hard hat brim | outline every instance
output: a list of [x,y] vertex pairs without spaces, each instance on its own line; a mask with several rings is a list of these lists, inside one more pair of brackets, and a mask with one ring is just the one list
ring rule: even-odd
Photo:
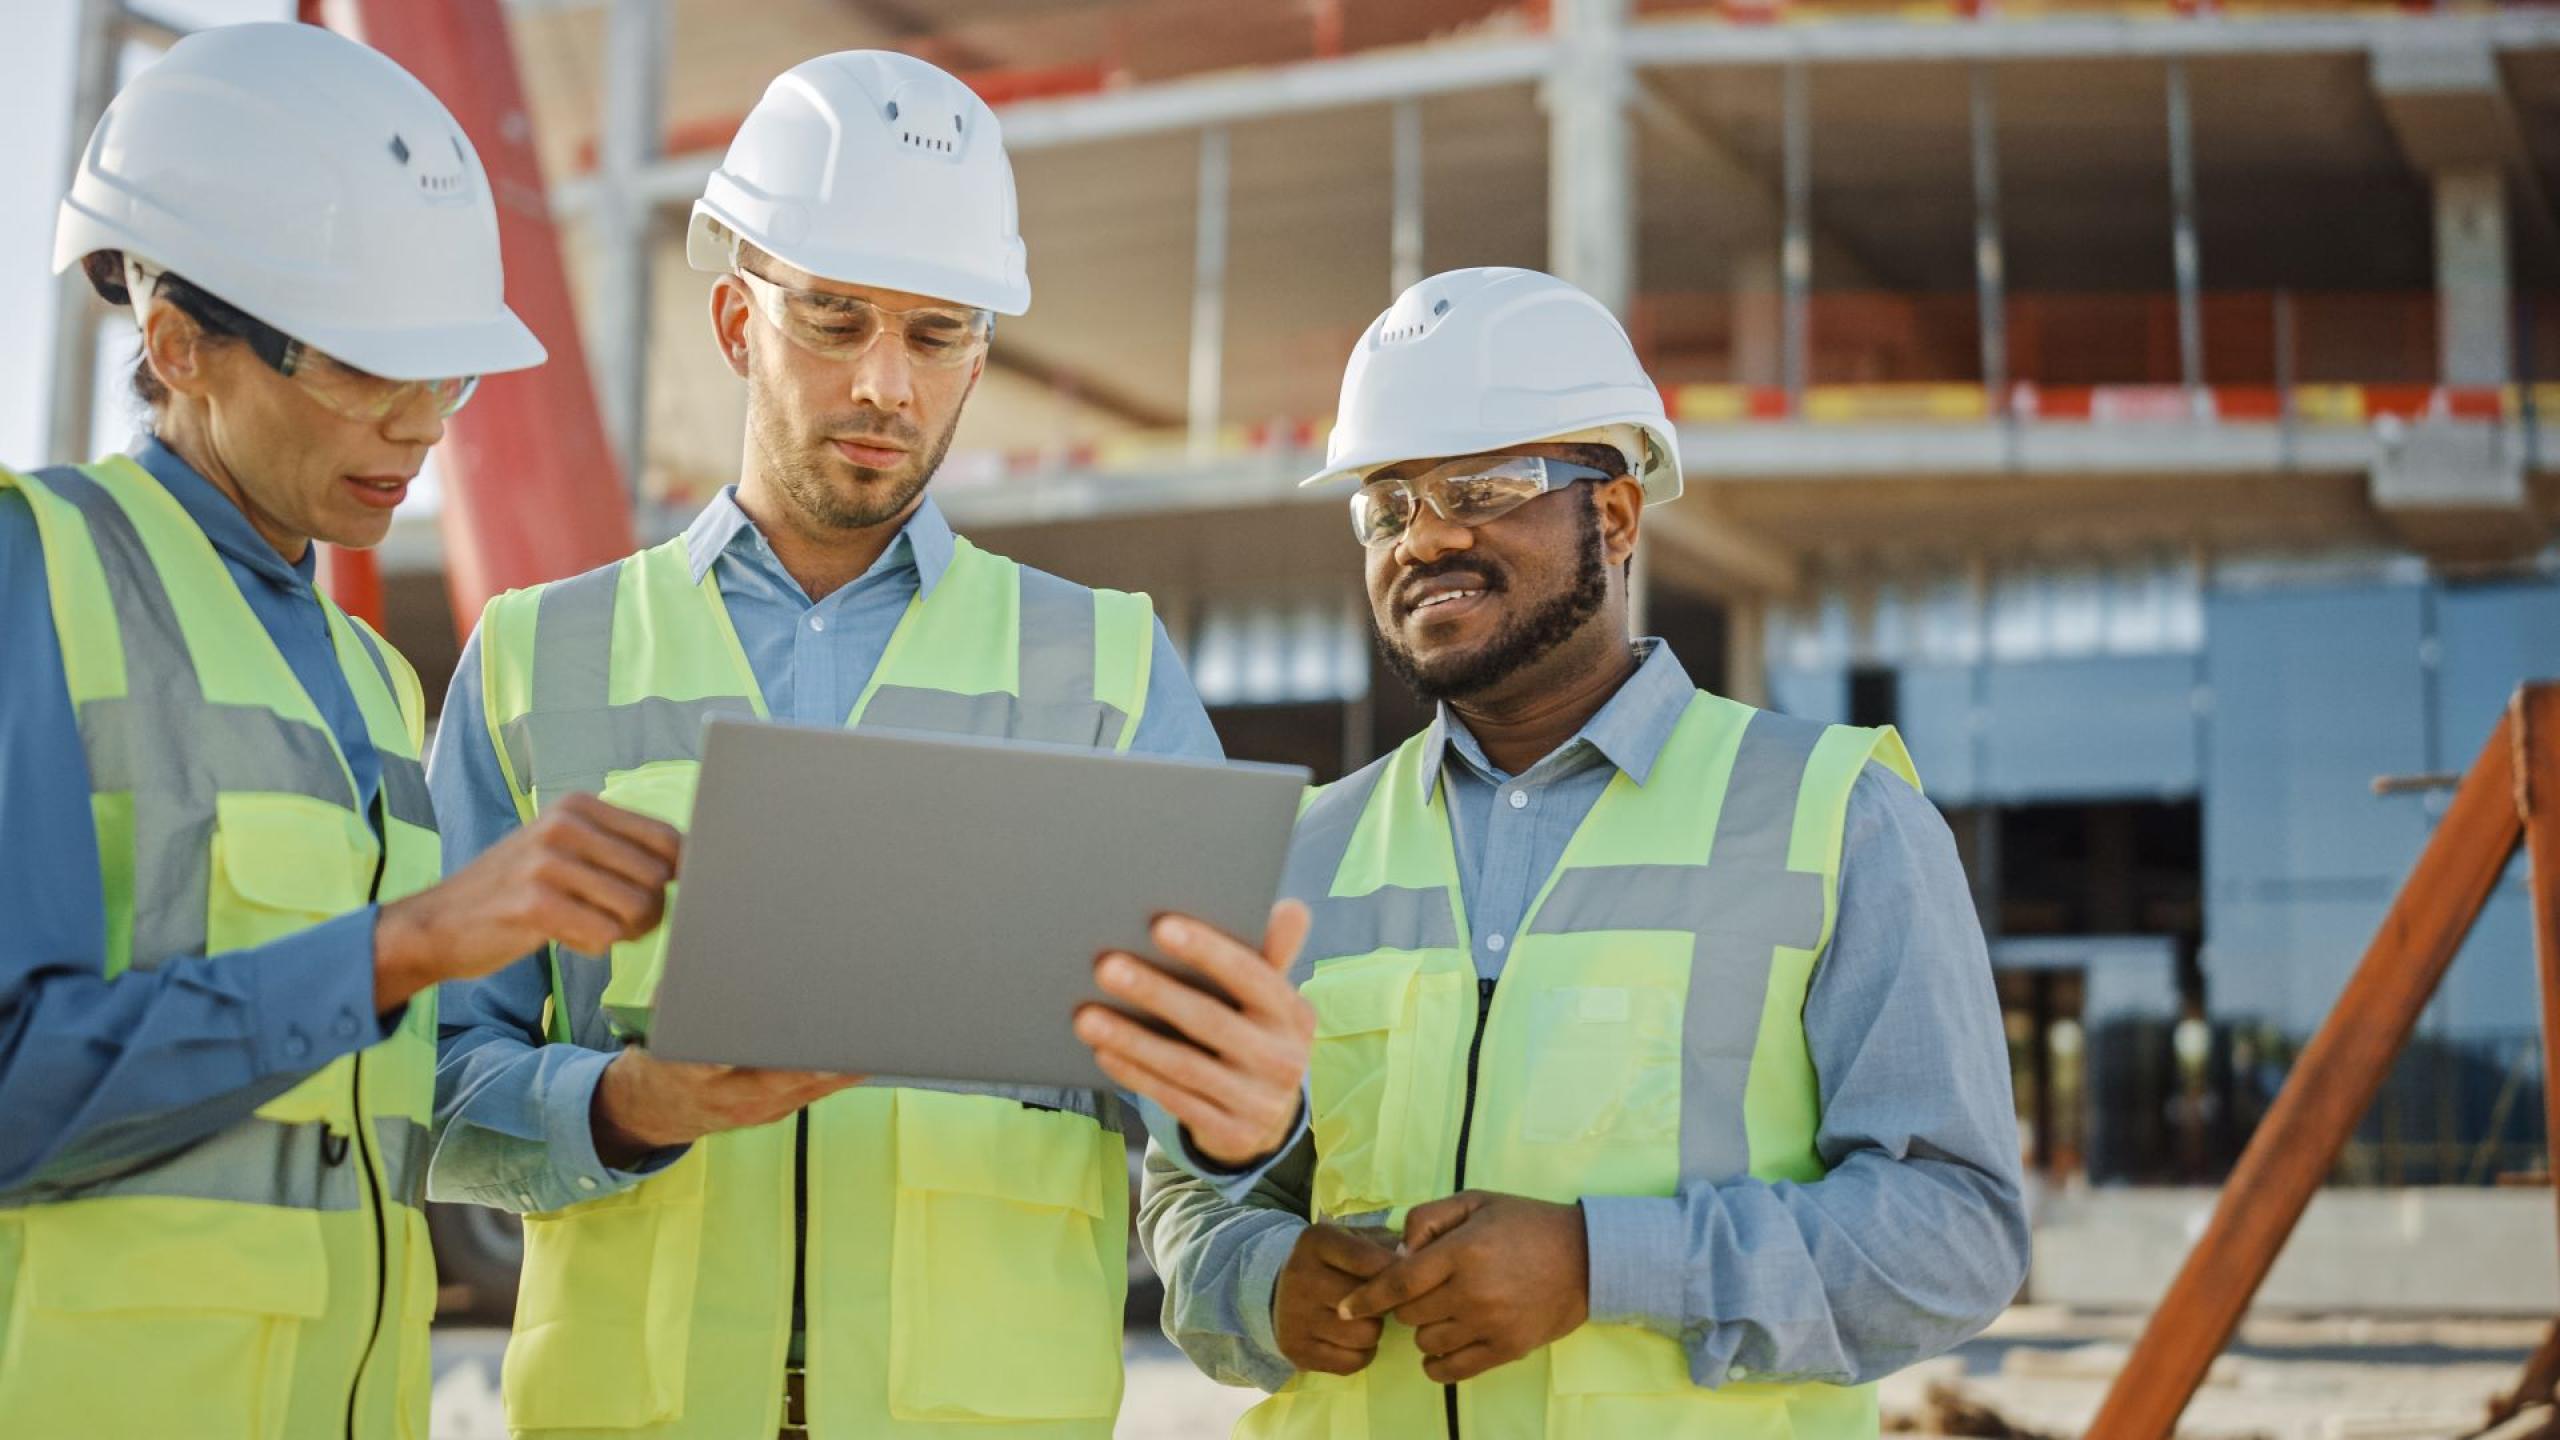
[[[984,277],[962,268],[870,254],[839,253],[807,239],[786,245],[768,238],[750,240],[757,248],[810,275],[830,281],[893,290],[1013,317],[1027,313],[1031,291],[1026,277],[1017,285],[992,284]],[[745,237],[753,232],[707,197],[696,201],[689,223],[686,254],[689,266],[696,271],[719,274],[732,268],[730,247],[719,231]]]
[[[1410,460],[1480,453],[1515,445],[1542,443],[1558,432],[1530,428],[1520,433],[1495,432],[1493,439],[1480,433],[1464,437],[1451,436],[1450,448],[1409,454],[1363,454],[1344,458],[1301,480],[1298,489],[1345,481],[1359,481],[1376,469]],[[1639,477],[1647,507],[1678,499],[1684,487],[1677,451],[1676,436],[1663,431],[1655,420],[1637,414],[1592,421],[1590,425],[1624,423],[1655,435],[1663,453],[1660,460]]]

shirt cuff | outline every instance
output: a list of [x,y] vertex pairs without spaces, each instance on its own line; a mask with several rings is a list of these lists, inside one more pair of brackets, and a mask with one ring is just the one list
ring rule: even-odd
[[1588,1265],[1588,1310],[1591,1323],[1640,1325],[1677,1340],[1682,1337],[1685,1326],[1682,1202],[1671,1197],[1587,1196],[1582,1198]]
[[544,1123],[547,1151],[557,1183],[564,1187],[554,1208],[594,1199],[625,1189],[671,1166],[690,1147],[676,1146],[650,1152],[636,1169],[624,1170],[607,1165],[599,1156],[594,1143],[593,1099],[606,1067],[617,1057],[615,1053],[565,1046],[553,1048],[575,1052],[559,1062],[544,1098]]
[[[1230,1169],[1194,1150],[1187,1127],[1176,1127],[1179,1143],[1176,1151],[1186,1169],[1210,1184],[1223,1199],[1237,1202],[1245,1198],[1268,1170],[1289,1154],[1308,1134],[1310,1108],[1304,1086],[1296,1119],[1287,1137],[1269,1154],[1241,1169]],[[1150,1130],[1155,1116],[1162,1113],[1148,1102]]]
[[378,907],[367,906],[256,947],[256,962],[238,967],[248,989],[255,1032],[253,1055],[261,1076],[307,1073],[386,1040],[405,1015],[405,1006],[384,1017],[376,1013],[374,933]]

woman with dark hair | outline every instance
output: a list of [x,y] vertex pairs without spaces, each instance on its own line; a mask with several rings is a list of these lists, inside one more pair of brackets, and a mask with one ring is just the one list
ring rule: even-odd
[[59,217],[55,257],[136,318],[148,432],[130,455],[22,474],[0,469],[0,972],[0,1414],[10,1434],[166,1437],[425,1436],[434,1273],[422,1213],[440,980],[485,973],[550,940],[594,950],[655,925],[676,851],[673,831],[590,800],[556,811],[445,883],[420,760],[424,713],[417,677],[396,651],[313,589],[313,542],[373,546],[477,376],[539,364],[544,349],[504,304],[496,215],[483,169],[455,120],[428,90],[386,57],[320,28],[253,24],[187,37],[116,97],[89,143]]

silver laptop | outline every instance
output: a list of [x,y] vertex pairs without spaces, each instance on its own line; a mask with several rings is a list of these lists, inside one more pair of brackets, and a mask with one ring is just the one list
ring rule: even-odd
[[1181,911],[1257,943],[1276,895],[1307,771],[1299,767],[1136,758],[1071,747],[841,729],[811,729],[728,719],[710,724],[648,1047],[663,1058],[944,1080],[1084,1087],[1111,1085],[1070,1026],[1077,1006],[1100,998],[1090,970],[1102,951],[1123,949],[1186,975],[1147,942],[1153,917]]

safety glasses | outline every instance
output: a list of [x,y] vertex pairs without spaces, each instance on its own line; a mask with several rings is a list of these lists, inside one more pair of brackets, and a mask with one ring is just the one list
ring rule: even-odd
[[259,344],[259,337],[248,337],[254,350],[280,373],[292,379],[325,408],[348,420],[374,424],[425,400],[439,417],[450,417],[467,403],[480,382],[477,376],[430,380],[391,380],[360,369],[300,342],[275,333],[278,344],[272,352]]
[[477,376],[429,380],[392,380],[355,367],[301,341],[185,281],[146,268],[127,257],[127,283],[136,294],[166,299],[206,333],[239,339],[268,367],[293,380],[327,410],[349,420],[375,424],[426,399],[439,417],[450,417],[467,403],[480,381]]
[[892,309],[847,294],[790,288],[741,267],[733,271],[747,287],[758,315],[800,347],[827,359],[852,360],[864,355],[885,334],[896,333],[910,361],[923,368],[945,369],[967,365],[985,353],[992,335],[993,317],[990,311],[960,307],[923,305]]
[[1350,508],[1355,537],[1366,548],[1388,543],[1405,534],[1422,505],[1448,523],[1473,527],[1496,520],[1536,497],[1584,480],[1605,481],[1614,478],[1610,472],[1594,467],[1539,457],[1501,456],[1455,460],[1411,477],[1370,481],[1351,497]]

